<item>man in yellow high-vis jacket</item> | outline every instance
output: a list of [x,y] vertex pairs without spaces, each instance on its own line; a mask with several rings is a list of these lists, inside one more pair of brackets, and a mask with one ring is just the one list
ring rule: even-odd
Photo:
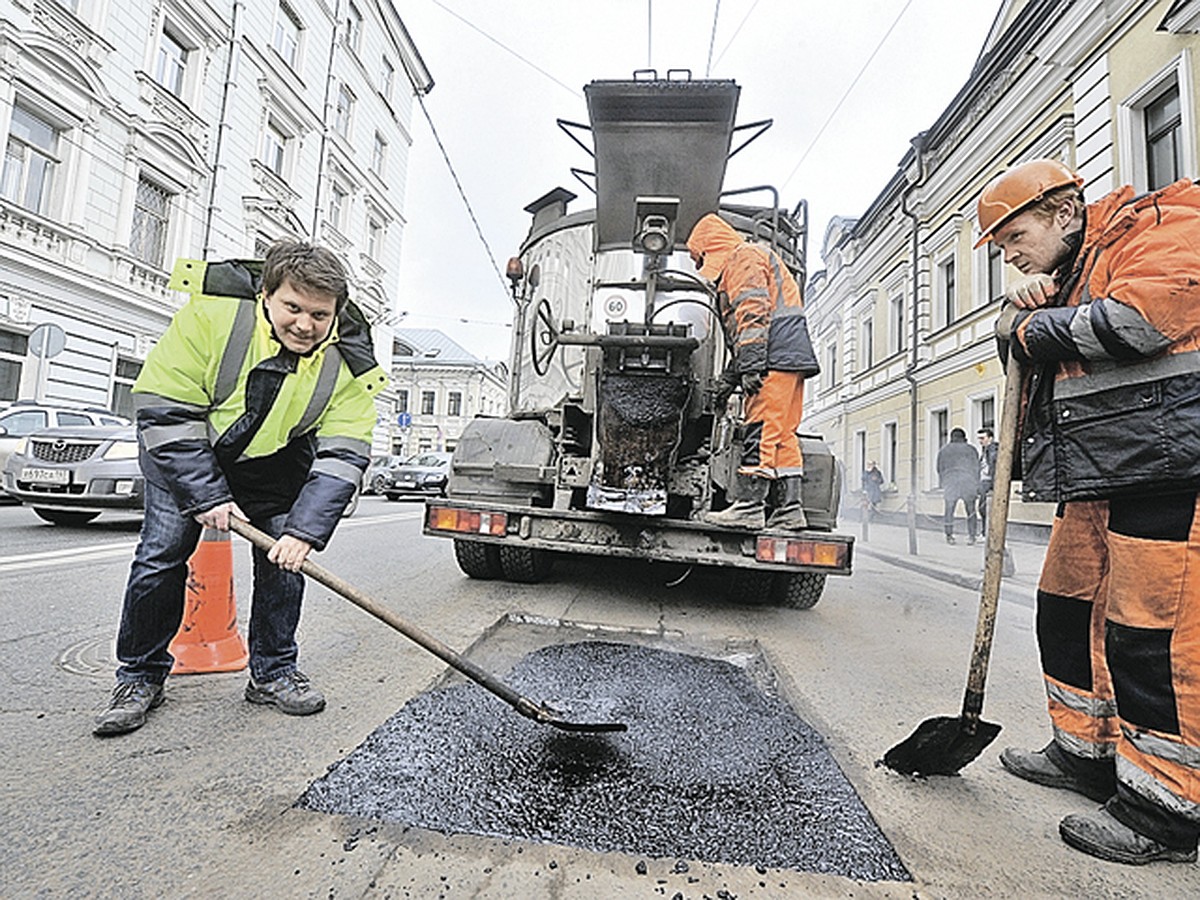
[[296,716],[321,712],[326,701],[297,667],[296,635],[305,582],[298,570],[311,550],[324,548],[368,465],[375,414],[373,396],[387,381],[375,360],[366,322],[350,301],[344,268],[329,250],[301,242],[279,241],[269,249],[265,260],[206,263],[184,260],[177,264],[170,286],[192,294],[149,355],[134,388],[141,466],[146,479],[145,517],[125,593],[116,653],[121,662],[110,706],[97,718],[96,735],[122,734],[142,727],[149,711],[163,702],[163,685],[174,662],[167,647],[181,624],[188,561],[205,527],[227,530],[230,515],[247,519],[278,539],[268,554],[254,549],[254,585],[249,626],[250,678],[244,697]]

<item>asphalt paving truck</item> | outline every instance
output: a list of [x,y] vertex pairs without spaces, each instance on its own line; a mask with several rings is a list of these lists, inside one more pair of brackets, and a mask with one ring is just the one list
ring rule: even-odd
[[571,171],[595,197],[595,208],[567,211],[576,194],[559,186],[528,205],[532,227],[507,271],[515,304],[507,416],[473,418],[454,447],[446,497],[427,501],[424,534],[453,538],[457,563],[468,577],[529,582],[543,580],[557,554],[593,554],[728,569],[727,590],[735,601],[809,608],[819,600],[827,577],[851,572],[853,538],[835,532],[841,487],[839,464],[819,435],[800,435],[805,464],[803,495],[807,530],[746,532],[702,522],[699,513],[722,508],[736,472],[741,444],[739,394],[730,395],[721,376],[731,355],[719,318],[715,290],[697,276],[684,243],[695,222],[715,210],[748,239],[771,245],[804,287],[807,206],[781,210],[776,189],[766,186],[724,189],[727,161],[770,128],[771,120],[734,124],[740,88],[731,80],[692,79],[688,71],[673,70],[662,79],[653,71],[637,72],[631,80],[597,80],[584,87],[589,122],[557,121],[560,128],[591,156],[593,167]]

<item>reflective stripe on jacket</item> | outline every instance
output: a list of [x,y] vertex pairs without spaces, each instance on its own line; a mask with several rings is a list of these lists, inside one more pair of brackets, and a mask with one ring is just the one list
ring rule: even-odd
[[1028,385],[1021,444],[1024,493],[1031,499],[1047,501],[1095,499],[1142,491],[1176,492],[1200,485],[1200,186],[1184,180],[1138,198],[1127,186],[1088,206],[1084,241],[1063,288],[1069,292],[1065,306],[1039,309],[1018,316],[1012,350],[1016,356],[1036,365]]
[[[366,331],[340,313],[327,340],[305,357],[286,351],[274,336],[258,293],[258,270],[254,263],[203,263],[180,260],[170,286],[192,294],[148,356],[133,389],[145,475],[170,489],[184,515],[191,515],[233,499],[251,516],[289,512],[284,531],[321,548],[325,545],[369,460],[371,438],[376,416],[372,395],[387,382],[374,360]],[[342,335],[344,323],[354,338],[346,347]],[[360,371],[356,378],[346,357],[351,357]]]
[[807,327],[799,287],[778,256],[766,247],[746,242],[736,230],[717,215],[710,213],[700,219],[688,239],[688,249],[704,258],[699,274],[713,281],[719,277],[724,296],[720,305],[725,330],[734,343],[735,366],[738,372],[797,371],[809,378],[819,372]]

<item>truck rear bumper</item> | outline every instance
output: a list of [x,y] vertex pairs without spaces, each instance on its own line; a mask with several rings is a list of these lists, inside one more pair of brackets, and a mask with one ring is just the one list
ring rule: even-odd
[[724,529],[701,522],[634,515],[430,499],[427,504],[423,531],[426,535],[474,540],[479,542],[570,553],[605,555],[712,566],[747,568],[784,572],[805,571],[844,575],[851,573],[854,540],[851,536],[819,531],[790,532],[774,531],[752,532]]

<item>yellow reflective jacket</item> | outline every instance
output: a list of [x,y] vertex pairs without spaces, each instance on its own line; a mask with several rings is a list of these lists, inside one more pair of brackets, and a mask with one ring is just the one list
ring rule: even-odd
[[253,261],[207,263],[181,259],[173,274],[170,287],[192,294],[148,356],[133,389],[145,477],[170,489],[183,514],[191,515],[232,499],[252,518],[288,512],[284,531],[323,548],[369,461],[371,437],[376,417],[373,396],[387,381],[374,359],[366,323],[352,304],[340,312],[327,340],[304,357],[286,350],[275,337],[258,292],[262,265]]

